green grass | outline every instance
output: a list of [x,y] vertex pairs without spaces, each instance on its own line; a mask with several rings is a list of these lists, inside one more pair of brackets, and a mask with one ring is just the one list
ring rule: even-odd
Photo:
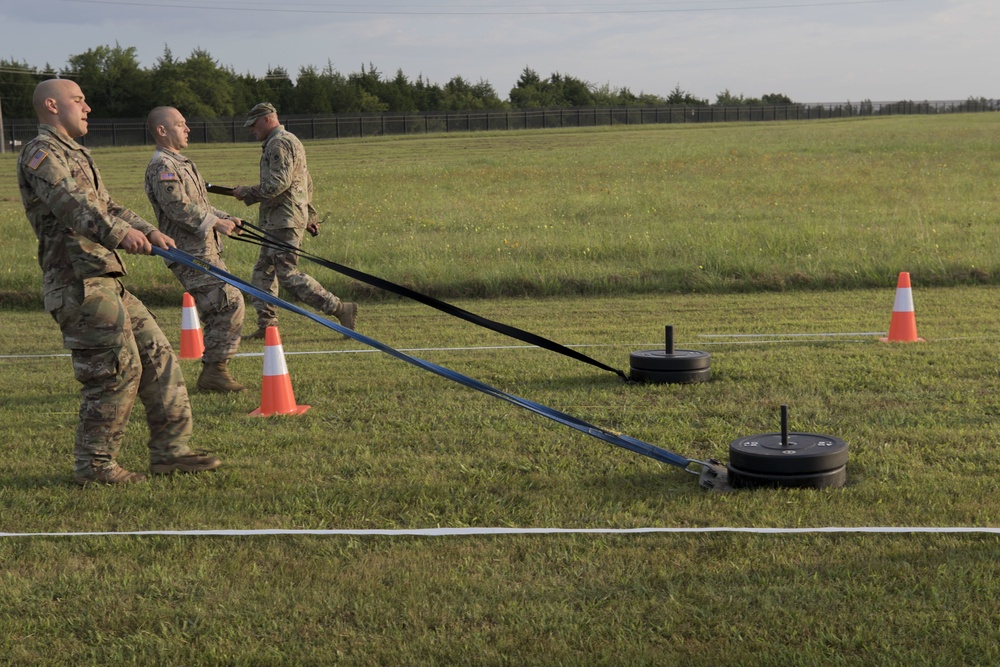
[[[307,150],[317,192],[316,207],[330,217],[322,235],[306,246],[321,256],[444,297],[542,296],[620,293],[702,292],[877,287],[907,269],[921,285],[996,283],[1000,242],[996,234],[999,114],[966,115],[699,126],[648,126],[536,132],[490,133],[308,143]],[[14,155],[0,156],[0,213],[0,231],[11,239],[0,252],[0,297],[12,303],[39,302],[34,238],[27,230],[14,179]],[[147,217],[152,214],[141,187],[150,148],[100,149],[94,153],[113,197]],[[255,145],[199,146],[188,151],[207,180],[223,184],[256,182],[259,150]],[[179,292],[157,261],[131,258],[132,283],[150,299],[174,303]],[[318,273],[345,295],[371,300],[382,295],[329,273]],[[249,274],[256,248],[231,242],[230,265],[238,274]],[[235,214],[257,215],[234,200],[216,196],[215,202]]]
[[[664,321],[677,325],[679,347],[713,353],[713,381],[697,385],[635,385],[538,349],[423,351],[414,354],[592,422],[691,457],[727,457],[728,442],[740,436],[776,430],[779,404],[790,404],[793,429],[838,435],[850,445],[849,482],[842,490],[774,490],[717,495],[699,489],[693,476],[598,441],[380,354],[368,353],[295,315],[282,318],[282,336],[298,402],[314,406],[301,417],[264,419],[245,416],[259,404],[261,357],[239,357],[232,365],[252,390],[239,398],[193,393],[197,445],[217,451],[225,465],[213,475],[167,478],[127,489],[73,488],[69,458],[78,395],[65,357],[4,359],[3,375],[18,385],[0,409],[0,439],[13,449],[0,477],[4,532],[112,531],[239,528],[628,527],[986,526],[997,526],[1000,461],[995,454],[1000,387],[995,358],[996,287],[917,289],[918,326],[926,344],[885,345],[867,336],[749,344],[720,334],[865,332],[885,330],[894,298],[891,285],[883,290],[464,302],[459,304],[567,342],[596,345],[587,352],[613,366],[627,368],[629,351],[657,346]],[[996,618],[987,611],[999,591],[995,574],[996,536],[776,535],[693,535],[418,538],[346,537],[206,537],[8,538],[1,541],[0,635],[13,662],[223,664],[556,664],[986,664],[996,661]],[[474,347],[510,343],[413,304],[367,305],[361,321],[364,333],[399,347]],[[43,314],[8,310],[3,319],[9,351],[60,354],[58,334]],[[136,408],[121,461],[132,469],[145,470],[142,408]],[[180,314],[178,309],[161,309],[157,317],[176,342]],[[181,362],[192,377],[198,362]]]
[[[192,393],[197,446],[215,451],[225,463],[215,474],[158,479],[128,488],[75,488],[70,475],[78,392],[54,322],[37,308],[0,309],[0,439],[8,448],[0,474],[1,533],[209,529],[377,529],[489,526],[585,528],[686,527],[953,526],[996,527],[1000,513],[998,287],[932,270],[893,230],[883,261],[871,259],[876,237],[843,228],[843,283],[816,267],[816,285],[777,263],[778,283],[680,268],[676,288],[610,281],[614,259],[594,253],[591,279],[572,282],[576,265],[570,257],[524,259],[520,278],[531,298],[456,299],[459,306],[572,345],[616,368],[628,369],[628,352],[660,346],[664,324],[674,324],[679,348],[711,351],[713,381],[694,385],[636,385],[540,349],[495,347],[518,343],[406,301],[365,298],[358,325],[362,333],[515,394],[689,457],[727,459],[730,440],[777,429],[779,405],[790,405],[792,429],[841,436],[850,446],[848,485],[840,490],[759,490],[720,495],[699,489],[694,476],[618,448],[358,345],[291,313],[282,315],[281,333],[297,400],[314,407],[298,418],[257,419],[246,415],[260,404],[261,343],[246,342],[232,368],[251,391],[236,397]],[[997,535],[841,535],[657,534],[460,537],[255,536],[247,537],[10,537],[0,539],[0,664],[395,664],[964,665],[997,663]],[[795,124],[663,130],[678,150],[659,159],[724,162],[701,145],[781,144],[786,156],[817,151],[831,162],[862,149],[844,136],[863,136],[880,163],[879,146],[941,146],[943,164],[981,162],[952,183],[952,226],[934,222],[939,245],[984,258],[984,280],[991,284],[990,239],[963,242],[961,223],[983,232],[997,218],[986,181],[989,115],[927,122]],[[421,180],[410,150],[423,146],[429,175],[440,165],[551,158],[551,174],[564,141],[586,154],[644,153],[651,138],[623,147],[640,131],[415,138],[330,145],[330,161],[309,158],[332,169],[368,169],[373,193],[384,177],[386,194],[453,185],[457,192],[411,203],[450,211],[481,206],[459,166],[454,179]],[[472,292],[478,268],[461,259],[485,252],[492,227],[469,232],[413,226],[414,242],[376,252],[377,226],[348,226],[353,249],[340,258],[334,233],[316,239],[317,253],[394,279],[414,265],[406,280],[446,295]],[[155,309],[161,327],[178,344],[181,293],[155,258],[130,258],[137,267],[125,281],[141,295],[168,304]],[[928,343],[885,345],[868,336],[819,336],[888,329],[898,270],[912,271],[919,333]],[[775,231],[758,203],[740,214],[755,219],[723,243],[699,226],[689,226],[705,248],[784,231],[786,249],[802,247],[820,218],[802,212]],[[222,147],[197,155],[200,170],[218,183],[250,179],[253,169],[223,171],[243,149]],[[120,461],[129,469],[146,470],[144,410],[135,408]],[[9,303],[32,304],[38,267],[19,262],[4,287]],[[142,154],[106,150],[96,156],[110,181],[142,166]],[[520,273],[497,259],[496,292],[505,294]],[[729,261],[763,267],[769,258],[742,244]],[[816,187],[813,207],[829,211],[844,189]],[[915,189],[910,195],[947,218],[945,189],[931,197]],[[427,251],[439,236],[460,248],[437,264]],[[579,205],[571,189],[549,192],[549,207]],[[327,175],[316,179],[327,198],[350,188]],[[251,258],[235,243],[235,271],[245,273]],[[564,177],[573,182],[591,179],[587,164]],[[574,232],[562,243],[574,245],[587,228],[576,218]],[[702,194],[726,186],[701,174]],[[365,293],[324,271],[326,283]],[[921,228],[897,218],[900,236]],[[190,385],[199,362],[182,361]],[[15,245],[30,237],[22,216]],[[841,289],[879,278],[876,288]],[[957,192],[979,193],[956,204]],[[481,191],[503,186],[486,178]],[[770,334],[755,341],[735,334]],[[888,203],[863,201],[868,211]]]

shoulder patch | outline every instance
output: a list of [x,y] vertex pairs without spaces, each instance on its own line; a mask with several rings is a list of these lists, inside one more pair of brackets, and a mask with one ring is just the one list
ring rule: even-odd
[[36,170],[47,157],[48,157],[49,153],[43,149],[38,149],[34,154],[31,159],[27,164],[28,168],[32,170]]
[[178,180],[176,172],[168,171],[170,172],[159,172],[159,179],[161,182],[166,181],[176,181]]

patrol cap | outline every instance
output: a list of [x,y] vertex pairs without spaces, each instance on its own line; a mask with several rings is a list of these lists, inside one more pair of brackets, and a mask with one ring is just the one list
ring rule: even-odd
[[270,102],[263,102],[254,106],[249,112],[244,127],[250,127],[259,118],[266,116],[273,113],[277,113],[276,109]]

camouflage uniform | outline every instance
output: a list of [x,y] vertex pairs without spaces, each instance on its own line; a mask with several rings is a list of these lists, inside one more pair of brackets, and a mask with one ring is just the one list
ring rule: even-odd
[[127,272],[115,249],[132,227],[147,235],[156,229],[137,215],[112,201],[88,150],[53,127],[42,124],[38,135],[23,148],[17,167],[19,188],[26,214],[39,241],[38,258],[42,270],[45,307],[61,328],[65,347],[71,350],[75,378],[82,384],[82,397],[74,448],[75,470],[78,479],[104,469],[113,469],[137,393],[145,408],[151,437],[148,446],[153,465],[192,454],[188,444],[193,430],[189,399],[179,363],[150,311],[117,280]]
[[[148,164],[145,176],[145,191],[154,211],[160,230],[174,239],[178,248],[223,270],[228,270],[221,257],[223,249],[222,239],[214,227],[219,218],[232,219],[230,215],[212,206],[203,181],[194,163],[182,154],[157,148]],[[167,260],[166,264],[194,299],[203,328],[205,349],[202,360],[206,363],[224,362],[230,360],[238,350],[245,309],[242,293],[234,287],[208,274]]]
[[[297,137],[280,125],[274,129],[263,143],[263,152],[260,163],[260,184],[250,187],[250,192],[243,201],[248,205],[260,202],[259,226],[271,235],[297,248],[301,247],[305,228],[316,216],[311,204],[313,189],[312,179],[308,172],[305,151]],[[262,246],[250,280],[253,285],[276,296],[280,285],[301,301],[325,314],[336,315],[340,308],[341,300],[326,290],[314,278],[298,270],[298,258],[296,254]],[[261,329],[277,324],[277,309],[263,300],[253,298],[252,302],[258,314],[258,325]]]

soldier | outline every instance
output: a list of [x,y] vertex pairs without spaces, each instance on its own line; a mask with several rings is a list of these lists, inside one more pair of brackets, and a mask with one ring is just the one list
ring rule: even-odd
[[[259,224],[268,234],[297,248],[301,247],[304,231],[318,232],[318,223],[312,204],[313,183],[307,168],[305,151],[300,141],[279,123],[275,106],[265,102],[252,107],[245,124],[256,139],[263,142],[263,152],[260,163],[260,184],[252,186],[237,186],[234,190],[235,197],[248,205],[260,203]],[[346,328],[355,329],[358,306],[351,302],[344,302],[323,288],[315,279],[298,270],[298,254],[262,246],[250,280],[253,285],[276,296],[280,285],[304,303],[326,314],[335,316]],[[267,327],[277,325],[277,309],[264,301],[253,297],[252,302],[258,314],[258,330],[245,338],[263,339]]]
[[87,134],[89,109],[79,85],[69,80],[53,79],[38,83],[32,101],[40,123],[39,134],[24,147],[17,163],[18,183],[26,215],[38,239],[45,307],[61,328],[65,348],[70,348],[75,376],[83,388],[74,449],[76,483],[126,484],[144,480],[147,476],[122,469],[115,461],[136,396],[143,401],[150,433],[149,449],[151,474],[215,470],[221,463],[217,457],[194,453],[188,445],[192,434],[191,410],[181,368],[168,341],[143,303],[125,289],[119,280],[127,271],[115,248],[131,254],[150,254],[153,246],[164,249],[176,247],[174,241],[133,212],[112,201],[88,150],[74,140]]
[[[222,270],[227,270],[221,256],[223,249],[221,236],[240,232],[242,220],[212,206],[203,181],[194,163],[179,152],[188,146],[189,129],[183,115],[174,107],[157,107],[150,112],[146,125],[156,142],[157,148],[150,160],[145,175],[145,191],[154,211],[160,230],[173,238],[180,249]],[[214,276],[167,260],[167,265],[194,300],[204,331],[203,367],[196,386],[204,391],[241,392],[247,389],[230,375],[228,364],[238,350],[245,310],[242,292]]]

